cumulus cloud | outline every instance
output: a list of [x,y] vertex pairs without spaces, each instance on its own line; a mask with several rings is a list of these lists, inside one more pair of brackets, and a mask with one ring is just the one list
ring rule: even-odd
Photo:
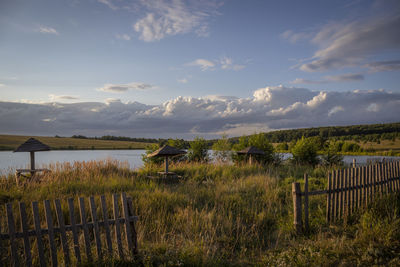
[[40,27],[36,30],[39,32],[44,34],[48,34],[59,35],[58,31],[54,28],[46,26],[38,26]]
[[147,90],[153,88],[153,86],[149,84],[143,83],[138,83],[134,82],[136,83],[122,84],[106,84],[102,87],[97,89],[99,91],[109,92],[116,93],[121,93],[125,92],[129,90]]
[[150,1],[142,1],[140,2],[147,11],[145,16],[137,21],[133,26],[133,29],[140,34],[140,39],[147,42],[158,41],[168,36],[171,36],[188,33],[193,31],[199,35],[197,36],[208,36],[208,20],[213,16],[217,14],[217,8],[221,5],[213,1],[189,1],[175,0],[171,1],[163,0],[152,0]]
[[245,68],[245,65],[234,64],[233,61],[233,59],[228,57],[222,57],[219,62],[221,65],[221,69],[242,70],[241,69]]
[[61,134],[66,135],[81,134],[95,136],[108,134],[134,136],[163,137],[179,136],[185,138],[190,138],[197,134],[207,137],[214,137],[223,132],[238,135],[249,132],[291,128],[390,122],[397,122],[400,109],[400,93],[390,92],[383,90],[370,90],[366,91],[358,90],[344,92],[324,91],[314,91],[304,88],[277,86],[262,88],[254,91],[252,96],[244,98],[217,96],[209,96],[197,98],[191,97],[178,97],[165,102],[159,105],[147,105],[136,102],[123,103],[118,99],[110,99],[103,103],[50,103],[36,104],[5,102],[0,102],[0,123],[4,133],[23,134],[41,134],[50,135]]

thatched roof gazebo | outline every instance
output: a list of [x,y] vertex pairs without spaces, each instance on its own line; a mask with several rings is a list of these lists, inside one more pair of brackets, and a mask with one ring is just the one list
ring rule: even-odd
[[35,170],[35,157],[34,153],[36,152],[43,151],[49,151],[50,147],[34,138],[30,138],[25,142],[15,149],[14,152],[30,152],[30,170],[25,170],[23,169],[17,170],[17,175],[21,173],[22,172],[26,172],[30,171],[32,176],[33,174],[34,176],[35,171],[42,171],[40,170]]
[[178,155],[186,154],[186,152],[184,151],[168,145],[166,145],[162,147],[148,155],[146,156],[149,157],[164,157],[165,159],[165,172],[161,174],[167,175],[171,173],[168,172],[168,157],[172,157]]
[[261,150],[256,147],[252,146],[251,146],[239,151],[237,151],[237,154],[248,155],[249,157],[249,164],[252,165],[252,155],[265,155],[264,151]]

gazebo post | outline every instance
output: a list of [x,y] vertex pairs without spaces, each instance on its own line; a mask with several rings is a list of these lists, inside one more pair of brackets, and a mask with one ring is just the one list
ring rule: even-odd
[[165,173],[168,174],[168,156],[166,156],[165,159]]
[[34,173],[35,167],[35,156],[34,151],[30,151],[30,162],[31,176],[33,176],[35,172]]
[[250,153],[249,158],[249,164],[251,167],[252,163],[252,156]]

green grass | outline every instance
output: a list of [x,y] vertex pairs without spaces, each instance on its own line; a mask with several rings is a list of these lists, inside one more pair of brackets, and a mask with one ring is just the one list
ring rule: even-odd
[[[12,175],[0,177],[0,214],[4,214],[4,203],[13,202],[17,213],[17,201],[31,202],[59,198],[63,200],[64,213],[67,214],[65,199],[71,197],[97,195],[105,194],[110,207],[112,193],[125,192],[132,197],[135,212],[140,218],[137,224],[139,255],[133,263],[109,259],[101,263],[88,263],[87,266],[128,266],[133,264],[148,266],[242,266],[254,265],[261,266],[345,266],[400,265],[400,195],[388,196],[372,204],[369,208],[354,215],[346,224],[341,223],[329,225],[325,222],[325,197],[319,196],[310,198],[311,227],[309,232],[303,235],[296,235],[293,226],[291,187],[293,181],[301,181],[306,171],[310,176],[310,190],[323,189],[326,184],[325,174],[328,170],[322,167],[312,168],[307,166],[283,165],[275,167],[261,166],[234,166],[203,164],[171,164],[170,169],[183,177],[179,183],[158,183],[145,177],[149,174],[153,175],[163,167],[155,166],[132,171],[122,164],[115,161],[94,162],[54,165],[53,172],[33,181],[22,181],[22,185],[17,186]],[[0,262],[7,262],[9,252],[2,250]],[[0,216],[0,228],[5,231],[5,216]]]
[[31,137],[35,138],[51,147],[51,149],[56,150],[76,150],[99,149],[144,149],[149,143],[122,141],[101,140],[87,139],[83,139],[63,137],[54,137],[32,136],[6,135],[0,135],[0,150],[14,150],[21,144]]

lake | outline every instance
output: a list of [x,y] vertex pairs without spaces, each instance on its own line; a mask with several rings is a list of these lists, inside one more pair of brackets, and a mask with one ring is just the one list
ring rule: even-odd
[[[141,167],[143,164],[141,155],[145,153],[145,150],[72,150],[68,151],[54,151],[36,152],[35,154],[36,168],[40,168],[44,165],[60,162],[68,162],[72,163],[75,161],[86,161],[99,160],[112,159],[128,163],[131,169],[135,169]],[[14,173],[16,168],[29,168],[29,161],[30,163],[29,153],[14,153],[11,151],[0,151],[0,174]],[[400,160],[400,157],[376,156],[351,156],[348,155],[344,156],[344,163],[350,164],[355,157],[358,164],[365,164],[369,161],[379,161],[383,158]],[[287,159],[291,157],[291,153],[281,153],[283,159]]]

